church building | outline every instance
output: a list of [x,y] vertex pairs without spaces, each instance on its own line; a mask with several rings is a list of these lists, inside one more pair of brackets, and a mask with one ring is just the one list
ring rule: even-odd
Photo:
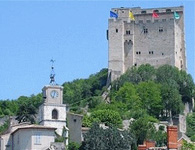
[[[68,139],[68,130],[66,120],[66,106],[63,102],[63,87],[55,83],[55,76],[53,64],[54,60],[52,63],[52,71],[50,77],[50,84],[43,87],[42,92],[43,90],[43,104],[39,107],[38,120],[39,125],[27,123],[28,122],[18,124],[17,122],[16,124],[15,118],[10,120],[10,124],[9,129],[0,135],[0,150],[22,150],[26,149],[30,150],[47,149],[49,150],[52,145],[55,144],[56,133],[60,136],[62,136]],[[67,139],[65,144],[68,145],[68,141]]]

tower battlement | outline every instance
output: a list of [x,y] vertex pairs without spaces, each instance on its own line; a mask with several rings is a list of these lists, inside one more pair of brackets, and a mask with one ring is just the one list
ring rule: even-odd
[[[155,8],[143,9],[139,8],[141,7],[127,8],[113,8],[110,10],[119,16],[116,18],[108,18],[108,36],[109,58],[109,72],[111,80],[112,81],[116,79],[122,75],[129,68],[133,66],[139,66],[142,64],[150,64],[156,67],[166,64],[178,67],[179,69],[186,70],[186,56],[185,51],[184,28],[184,9],[183,5],[178,7]],[[129,16],[130,11],[133,13],[135,20],[131,20]],[[175,11],[180,17],[175,20],[174,15]],[[158,17],[152,17],[154,11],[157,15],[158,13]]]

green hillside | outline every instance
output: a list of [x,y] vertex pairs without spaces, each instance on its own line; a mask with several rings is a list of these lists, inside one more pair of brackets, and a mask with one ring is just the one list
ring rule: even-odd
[[[158,122],[161,120],[167,120],[171,117],[173,117],[183,112],[185,102],[192,103],[191,99],[195,96],[195,86],[192,77],[184,71],[181,71],[174,67],[167,65],[162,66],[157,69],[148,64],[146,65],[142,65],[138,68],[134,67],[129,70],[117,80],[111,83],[111,89],[107,90],[106,83],[107,81],[107,69],[103,69],[99,72],[91,75],[86,79],[77,79],[71,82],[66,82],[62,85],[64,88],[63,95],[64,103],[69,105],[70,111],[84,115],[83,122],[83,126],[87,127],[91,127],[94,122],[100,123],[104,123],[107,125],[111,125],[120,128],[122,127],[122,120],[134,118],[135,120],[132,124],[130,130],[135,136],[137,143],[142,143],[145,138],[153,139],[157,141],[158,145],[163,145],[163,141],[167,141],[166,140],[163,130],[156,131],[151,122]],[[35,116],[38,110],[39,105],[42,103],[42,94],[34,95],[28,97],[22,96],[15,100],[0,100],[0,116],[2,117],[12,115],[17,115],[20,122],[27,121],[35,122]],[[107,103],[107,101],[103,100],[102,95],[106,90],[107,92],[110,103]],[[188,135],[194,138],[195,131],[192,127],[188,131]],[[194,118],[191,117],[192,123]],[[153,133],[157,133],[155,137]]]

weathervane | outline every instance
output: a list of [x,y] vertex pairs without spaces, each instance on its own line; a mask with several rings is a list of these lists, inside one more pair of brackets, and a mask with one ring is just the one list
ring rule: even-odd
[[50,62],[52,63],[50,77],[50,85],[56,85],[55,80],[55,75],[54,68],[54,64],[55,60],[51,59]]

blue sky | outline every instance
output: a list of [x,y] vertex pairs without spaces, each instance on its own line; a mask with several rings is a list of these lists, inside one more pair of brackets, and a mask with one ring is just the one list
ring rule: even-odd
[[188,71],[195,78],[195,60],[194,45],[195,25],[194,21],[195,15],[195,3],[192,1],[183,1],[179,0],[169,1],[140,1],[136,0],[128,1],[63,1],[37,1],[4,1],[0,0],[0,83],[0,99],[15,99],[22,95],[27,96],[40,93],[43,86],[49,83],[50,67],[51,66],[50,59],[53,58],[56,60],[55,65],[56,80],[58,84],[62,84],[67,81],[71,81],[78,78],[86,78],[91,74],[95,73],[108,66],[108,44],[106,38],[106,32],[108,25],[109,12],[112,7],[137,7],[139,6],[144,8],[163,7],[168,7],[184,5],[185,9],[185,29]]

